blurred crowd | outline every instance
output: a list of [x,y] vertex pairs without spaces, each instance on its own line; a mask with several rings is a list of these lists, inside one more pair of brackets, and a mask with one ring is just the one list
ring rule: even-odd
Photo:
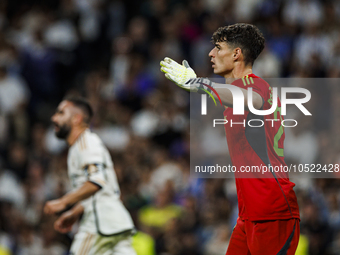
[[[0,0],[0,250],[0,255],[16,254],[21,255],[66,255],[76,229],[65,236],[53,231],[53,218],[43,215],[42,208],[47,200],[58,198],[70,190],[66,164],[67,148],[65,143],[55,138],[50,118],[61,99],[66,95],[82,95],[89,99],[96,113],[90,128],[99,135],[111,152],[122,193],[122,200],[132,215],[139,233],[132,239],[138,255],[224,255],[237,215],[237,201],[233,179],[190,179],[190,148],[189,94],[168,81],[159,70],[159,61],[167,56],[179,61],[186,58],[199,76],[212,77],[212,71],[208,54],[212,46],[211,35],[218,27],[239,22],[251,23],[259,27],[266,39],[266,48],[255,63],[254,73],[264,78],[273,77],[340,78],[340,2],[335,0],[127,0]],[[340,163],[340,104],[338,87],[320,84],[310,88],[315,103],[310,104],[314,119],[302,118],[297,127],[286,131],[286,163]],[[301,236],[297,254],[326,255],[340,254],[340,182],[336,179],[301,179],[293,176],[301,214]]]

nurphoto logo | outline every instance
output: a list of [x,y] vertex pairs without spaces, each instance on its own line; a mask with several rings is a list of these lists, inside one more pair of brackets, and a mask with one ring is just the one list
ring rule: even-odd
[[[284,87],[281,88],[281,105],[282,106],[278,107],[278,100],[272,100],[278,97],[278,89],[274,87],[275,88],[269,88],[271,92],[270,98],[268,101],[272,108],[265,110],[259,110],[254,108],[253,103],[253,93],[252,87],[247,87],[247,106],[249,111],[255,115],[260,116],[265,116],[274,113],[275,119],[267,119],[264,121],[271,121],[273,126],[273,121],[279,121],[281,120],[281,124],[285,127],[294,127],[298,124],[296,120],[292,119],[282,120],[276,118],[278,112],[284,116],[287,114],[287,105],[294,105],[306,116],[313,116],[306,108],[303,104],[309,102],[311,98],[311,94],[310,91],[304,88]],[[219,87],[220,88],[228,89],[231,93],[233,98],[233,115],[244,115],[245,111],[245,101],[244,94],[240,88],[233,85],[224,84]],[[199,88],[207,93],[205,94],[201,94],[201,115],[207,115],[207,94],[211,97],[216,105],[217,105],[216,101],[213,95],[207,89]],[[261,125],[253,125],[248,122],[248,126],[253,127],[260,127],[264,125],[263,117],[259,119],[252,119],[250,122],[258,121]],[[227,124],[229,120],[223,119],[214,119],[213,124],[214,128],[218,124]],[[220,96],[214,88],[207,84],[203,84],[207,87],[216,95],[219,100],[220,104],[223,105]],[[297,98],[288,98],[286,94],[291,93],[303,95],[305,97]],[[292,125],[286,125],[289,121],[295,123]],[[246,82],[253,82],[251,77],[251,80]],[[244,84],[246,81],[242,79]],[[241,124],[245,125],[245,121]],[[233,125],[231,122],[231,126]]]

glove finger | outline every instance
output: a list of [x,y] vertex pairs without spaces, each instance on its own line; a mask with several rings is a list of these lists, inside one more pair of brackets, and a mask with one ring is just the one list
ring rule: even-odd
[[160,63],[161,66],[171,69],[174,69],[174,65],[173,67],[172,65],[167,63],[168,62],[162,61]]
[[189,65],[187,60],[183,60],[182,63],[183,66],[187,68],[191,68]]
[[172,75],[168,73],[166,73],[165,76],[166,78],[174,82],[175,82],[175,76]]
[[164,61],[161,61],[160,64],[161,66],[166,67],[164,66],[169,66],[169,64]]
[[175,74],[180,74],[186,71],[186,68],[182,65],[181,65],[169,58],[165,58],[165,60],[161,62],[161,66],[165,67],[169,69],[172,69],[174,73],[175,72],[177,73]]
[[172,72],[172,70],[165,67],[161,67],[161,69],[160,69],[163,73],[167,73]]
[[183,67],[180,65],[180,64],[170,58],[166,57],[164,60],[164,62],[168,63],[168,64],[173,66],[177,68]]
[[179,70],[174,69],[171,67],[161,67],[161,70],[162,72],[171,74],[171,75],[176,77],[181,76],[182,72]]
[[172,62],[176,62],[174,61],[170,58],[169,57],[165,57],[164,59],[164,63],[165,62],[170,64]]
[[170,68],[166,67],[161,67],[161,71],[165,73],[169,73],[174,76],[178,75],[178,72]]

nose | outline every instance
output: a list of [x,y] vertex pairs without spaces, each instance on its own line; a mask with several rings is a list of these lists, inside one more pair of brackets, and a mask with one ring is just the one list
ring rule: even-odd
[[54,114],[51,118],[51,120],[53,123],[56,122],[56,114]]
[[209,53],[209,57],[210,57],[214,58],[215,57],[214,50],[216,48],[213,48]]

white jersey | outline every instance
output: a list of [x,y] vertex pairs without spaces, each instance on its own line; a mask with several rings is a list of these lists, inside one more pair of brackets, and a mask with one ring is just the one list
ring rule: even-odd
[[110,154],[98,136],[87,129],[82,133],[74,144],[70,148],[68,154],[68,174],[72,183],[72,187],[76,189],[80,188],[87,180],[99,186],[101,189],[89,198],[81,202],[84,207],[84,214],[80,224],[79,231],[83,231],[100,234],[105,236],[118,234],[125,231],[132,230],[134,226],[130,215],[120,200],[120,191]]

